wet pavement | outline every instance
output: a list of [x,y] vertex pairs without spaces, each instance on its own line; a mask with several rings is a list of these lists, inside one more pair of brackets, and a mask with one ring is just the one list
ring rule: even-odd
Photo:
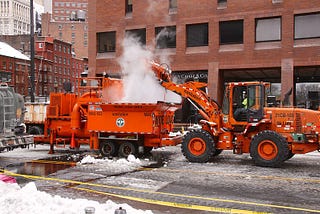
[[[297,155],[287,162],[280,168],[267,168],[254,166],[249,155],[235,155],[228,151],[224,152],[211,162],[206,164],[188,163],[182,154],[179,147],[168,147],[159,149],[144,157],[140,157],[141,163],[137,165],[133,164],[127,168],[117,167],[118,159],[90,164],[76,164],[86,155],[96,155],[90,151],[68,152],[63,150],[59,151],[54,156],[46,155],[42,156],[44,151],[40,149],[38,153],[29,157],[18,155],[4,155],[0,152],[0,163],[6,165],[6,170],[14,170],[18,173],[43,176],[57,180],[50,180],[41,179],[36,181],[38,189],[56,195],[72,198],[85,198],[95,200],[103,203],[109,199],[118,203],[126,203],[136,208],[145,210],[150,209],[156,214],[165,213],[208,213],[208,211],[202,211],[195,209],[199,206],[206,209],[224,212],[235,211],[246,211],[284,213],[311,213],[320,212],[320,201],[319,197],[320,191],[320,153],[312,153],[304,155]],[[148,199],[152,204],[126,199],[127,196],[137,199]],[[167,201],[174,207],[158,205]],[[18,180],[22,185],[30,179]]]

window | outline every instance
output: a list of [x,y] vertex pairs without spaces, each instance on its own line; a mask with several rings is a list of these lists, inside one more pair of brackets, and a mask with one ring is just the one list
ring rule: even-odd
[[131,13],[132,13],[133,9],[133,7],[132,0],[126,0],[125,3],[126,1],[125,10],[126,14]]
[[280,41],[281,39],[281,18],[279,17],[275,17],[277,18],[270,18],[256,19],[256,36],[255,40],[256,42],[273,41]]
[[177,0],[169,0],[169,7],[170,11],[172,8],[173,10],[177,9]]
[[176,48],[176,26],[169,26],[167,27],[156,27],[155,31],[156,33],[156,47],[160,49],[167,48]]
[[146,29],[134,29],[132,30],[127,30],[126,33],[127,36],[131,36],[136,38],[142,45],[146,45]]
[[235,21],[223,21],[219,23],[220,33],[220,43],[221,45],[228,44],[243,44],[243,20],[237,20]]
[[299,15],[295,15],[294,20],[295,31],[294,32],[294,38],[296,39],[315,38],[319,38],[320,36],[320,13],[315,13],[313,14],[307,14]]
[[227,7],[227,0],[217,0],[218,5],[218,9],[223,9]]
[[6,61],[3,61],[2,64],[2,69],[6,70],[7,66],[7,65]]
[[191,24],[186,26],[187,40],[187,47],[206,46],[208,45],[208,23],[203,23],[205,24]]
[[114,31],[112,32],[105,32],[97,33],[97,49],[98,53],[113,52],[115,52],[116,46],[116,32]]

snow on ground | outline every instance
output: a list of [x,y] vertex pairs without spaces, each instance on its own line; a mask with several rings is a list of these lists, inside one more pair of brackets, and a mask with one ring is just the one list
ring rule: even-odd
[[141,160],[137,158],[136,159],[134,155],[129,155],[127,159],[123,158],[117,158],[109,159],[105,158],[101,159],[96,159],[90,155],[86,155],[80,162],[79,161],[76,167],[78,167],[82,169],[86,169],[92,172],[101,173],[106,172],[110,172],[108,173],[113,174],[124,173],[136,170],[141,167],[150,164],[150,160]]
[[51,214],[80,214],[85,213],[85,208],[90,207],[94,207],[95,211],[95,214],[114,214],[116,209],[120,209],[118,208],[121,207],[126,210],[127,214],[150,214],[153,212],[149,211],[137,210],[126,204],[117,204],[109,200],[102,204],[95,201],[84,199],[74,199],[64,198],[58,195],[52,196],[45,192],[38,191],[36,186],[34,182],[31,182],[21,188],[17,183],[11,184],[0,181],[0,202],[1,214],[44,214],[42,213]]
[[[127,204],[117,204],[109,200],[102,204],[98,202],[81,198],[77,199],[64,198],[57,195],[53,196],[45,192],[38,191],[34,182],[30,182],[21,188],[17,183],[11,184],[0,181],[0,202],[1,214],[30,214],[28,213],[37,214],[78,214],[85,213],[85,207],[95,207],[95,214],[114,214],[115,210],[121,207],[126,210],[127,214],[151,214],[153,211],[147,210],[148,211],[138,210],[133,208]],[[118,168],[122,168],[122,170],[131,170],[129,169],[140,167],[142,163],[141,160],[132,155],[125,159],[124,158],[111,160],[107,159],[96,159],[88,154],[77,164],[84,166],[93,165],[97,166],[106,164],[111,167]]]

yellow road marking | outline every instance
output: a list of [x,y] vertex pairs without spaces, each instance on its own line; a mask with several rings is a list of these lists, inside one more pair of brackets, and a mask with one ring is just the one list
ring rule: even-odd
[[297,207],[294,207],[277,205],[258,203],[245,201],[231,200],[226,199],[212,198],[197,196],[191,196],[187,195],[170,193],[160,192],[130,188],[121,187],[102,184],[83,182],[72,180],[53,178],[39,176],[31,175],[20,174],[14,173],[10,171],[4,170],[5,174],[18,177],[22,177],[35,180],[39,180],[37,179],[43,180],[59,182],[64,183],[68,183],[80,185],[83,185],[106,188],[122,190],[139,192],[170,196],[181,197],[186,198],[197,199],[220,202],[246,205],[251,205],[261,207],[265,207],[290,210],[302,211],[307,212],[320,213],[320,210],[316,210]]
[[70,162],[60,161],[44,160],[33,160],[31,161],[26,162],[29,163],[35,163],[50,164],[62,165],[66,165],[75,166],[76,164],[76,162]]
[[93,193],[106,195],[120,198],[135,201],[146,203],[159,205],[178,208],[188,209],[206,211],[216,212],[223,213],[232,213],[253,214],[263,214],[267,212],[259,212],[247,210],[243,210],[230,208],[224,208],[208,206],[195,205],[191,204],[187,204],[179,203],[164,201],[150,199],[133,197],[104,192],[94,190],[85,188],[71,187],[71,188],[88,192],[92,192]]

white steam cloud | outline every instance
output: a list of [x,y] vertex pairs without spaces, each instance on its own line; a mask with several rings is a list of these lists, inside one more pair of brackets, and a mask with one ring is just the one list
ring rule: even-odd
[[119,62],[121,68],[123,79],[124,92],[124,96],[121,102],[140,103],[156,103],[157,101],[161,101],[175,103],[181,103],[181,97],[174,93],[165,89],[160,85],[153,72],[151,68],[150,62],[154,60],[155,58],[154,54],[149,50],[143,47],[139,42],[138,38],[133,37],[129,35],[125,37],[122,43],[123,49],[123,55],[120,57]]

